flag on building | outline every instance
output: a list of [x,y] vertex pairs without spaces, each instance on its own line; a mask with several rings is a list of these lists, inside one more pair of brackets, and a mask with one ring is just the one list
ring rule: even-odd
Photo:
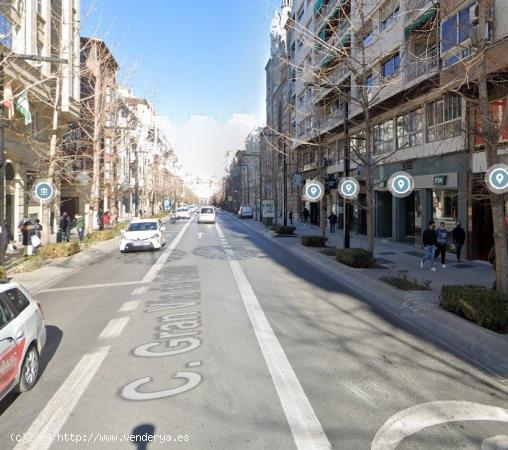
[[7,118],[11,120],[14,114],[14,104],[13,97],[12,86],[10,82],[9,82],[4,85],[3,100],[2,105],[7,111]]
[[27,93],[23,92],[18,98],[16,104],[16,111],[17,111],[23,115],[25,125],[29,125],[32,121]]

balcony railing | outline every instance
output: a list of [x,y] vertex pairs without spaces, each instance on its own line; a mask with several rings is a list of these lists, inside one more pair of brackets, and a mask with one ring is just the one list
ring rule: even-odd
[[437,47],[434,47],[425,54],[418,56],[410,56],[406,65],[405,72],[407,81],[411,81],[425,74],[428,74],[435,71],[439,69],[439,62],[438,51]]
[[322,114],[320,118],[320,132],[325,132],[336,126],[344,119],[345,115],[345,107],[340,107],[330,111],[332,112]]

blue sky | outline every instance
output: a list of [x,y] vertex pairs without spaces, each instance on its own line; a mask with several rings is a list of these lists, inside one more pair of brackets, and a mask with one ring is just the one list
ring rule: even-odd
[[[226,152],[233,152],[244,147],[244,140],[253,128],[265,122],[265,67],[270,51],[270,23],[282,0],[146,0],[142,2],[131,0],[82,0],[82,34],[104,39],[122,67],[119,81],[133,88],[135,95],[147,98],[167,120],[166,133],[186,173],[206,179],[222,176],[226,163]],[[92,3],[91,14],[86,14]],[[201,192],[205,197],[212,192]]]
[[[223,123],[235,113],[253,114],[260,120],[264,119],[265,89],[264,67],[269,54],[269,30],[271,18],[280,1],[274,0],[148,0],[142,2],[131,0],[97,0],[92,15],[83,18],[82,34],[97,34],[110,45],[121,65],[129,71],[133,64],[137,67],[134,74],[128,78],[128,83],[133,85],[137,94],[149,96],[160,113],[167,116],[172,122],[183,123],[193,114],[211,115]],[[84,12],[92,0],[83,0]]]

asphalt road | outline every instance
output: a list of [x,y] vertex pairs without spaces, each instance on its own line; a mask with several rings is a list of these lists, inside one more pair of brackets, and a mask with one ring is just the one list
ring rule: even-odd
[[183,222],[168,225],[168,244],[161,252],[113,253],[38,295],[48,323],[48,343],[43,354],[43,374],[33,390],[20,396],[11,395],[0,404],[0,448],[73,448],[306,449],[479,449],[508,448],[508,397],[505,385],[434,345],[375,308],[351,290],[247,228],[238,219],[222,213],[217,226]]

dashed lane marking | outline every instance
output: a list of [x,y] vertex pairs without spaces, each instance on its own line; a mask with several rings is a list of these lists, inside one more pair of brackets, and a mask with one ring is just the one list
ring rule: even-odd
[[85,354],[29,428],[24,435],[32,438],[17,444],[14,450],[47,450],[51,445],[59,432],[65,423],[106,357],[109,351],[110,347],[103,347],[92,353]]
[[121,317],[123,318],[112,319],[107,325],[104,329],[99,336],[99,339],[111,339],[120,336],[130,319],[130,317]]
[[[316,450],[331,449],[331,445],[299,381],[284,352],[240,264],[235,258],[234,251],[224,246],[225,252],[261,350],[265,360],[292,433],[295,444],[299,450],[310,449]],[[226,238],[220,226],[216,222],[216,230],[221,240]]]
[[128,301],[123,304],[118,311],[119,312],[130,312],[136,310],[140,303],[140,301],[136,300],[131,300],[133,301]]
[[141,295],[148,291],[148,287],[146,286],[141,286],[135,289],[134,290],[131,295],[134,296]]

